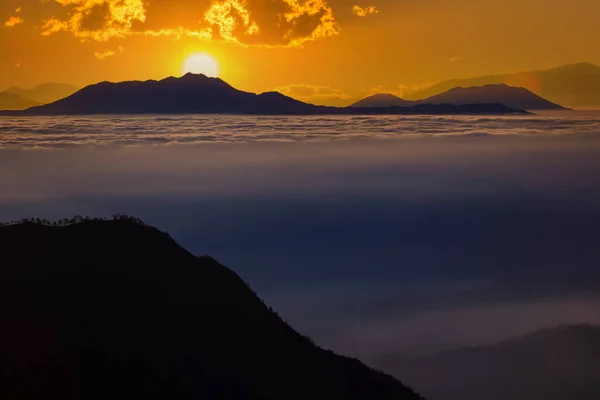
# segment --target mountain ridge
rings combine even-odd
[[[65,98],[49,104],[34,107],[18,112],[2,112],[0,115],[33,115],[136,114],[216,114],[227,113],[257,115],[337,115],[422,114],[498,114],[527,113],[522,110],[509,108],[500,104],[481,104],[460,106],[421,104],[410,107],[360,108],[344,108],[317,106],[299,101],[278,92],[267,92],[256,94],[238,90],[219,78],[209,78],[204,75],[189,73],[180,78],[170,77],[161,80],[129,81],[115,83],[107,81],[88,86]]]
[[[485,75],[471,78],[453,79],[441,82],[422,90],[410,94],[405,97],[410,100],[420,100],[434,96],[456,87],[469,87],[503,83],[512,86],[524,87],[542,98],[565,107],[574,108],[600,108],[600,67],[587,62],[580,62],[547,69],[504,74]]]
[[[449,103],[454,104],[471,104],[481,102],[489,102],[493,100],[500,102],[508,107],[512,107],[530,110],[566,110],[566,108],[545,99],[522,87],[514,87],[502,83],[481,86],[463,87],[456,87],[438,95],[433,96],[421,101],[426,103],[439,104]]]
[[[408,105],[433,104],[435,105],[448,104],[456,105],[475,104],[498,103],[510,108],[523,109],[532,111],[543,110],[568,110],[566,108],[546,100],[525,88],[519,87],[514,87],[501,83],[480,86],[460,87],[455,87],[443,93],[420,100],[406,100],[391,94],[382,94],[370,96],[350,106],[353,107],[373,107],[392,106],[400,104]]]
[[[349,107],[379,107],[402,106],[407,106],[416,105],[417,102],[406,100],[402,98],[392,94],[388,93],[382,93],[371,95],[354,103]]]
[[[80,217],[52,224],[39,219],[23,221],[0,227],[0,334],[0,394],[3,398],[74,399],[182,399],[205,398],[240,399],[304,399],[308,397],[358,399],[395,399],[418,400],[420,396],[389,375],[378,372],[355,360],[340,356],[316,346],[312,341],[294,330],[260,299],[238,275],[207,256],[196,257],[178,245],[169,235],[134,218],[118,215],[112,220],[91,220]]]

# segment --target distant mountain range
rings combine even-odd
[[[63,83],[45,83],[30,89],[24,89],[17,87],[11,87],[0,93],[0,110],[20,110],[32,107],[38,105],[50,103],[68,96],[76,92],[79,88]]]
[[[578,63],[547,70],[485,76],[463,79],[455,79],[442,82],[423,90],[408,94],[403,99],[392,94],[377,94],[352,104],[353,108],[364,108],[411,107],[425,103],[441,104],[445,103],[456,104],[501,103],[510,108],[534,110],[558,110],[564,107],[579,108],[600,109],[600,67],[587,63]],[[0,93],[0,110],[22,110],[38,105],[51,103],[69,96],[77,91],[77,87],[60,83],[46,83],[31,89],[12,87]],[[342,98],[332,98],[323,101],[328,104],[334,104],[342,108],[349,101]],[[459,88],[471,88],[473,87],[485,87],[488,93],[476,93],[472,91],[458,91]],[[529,93],[515,91],[510,93],[508,87],[528,89]],[[455,111],[438,109],[438,113],[451,113]],[[329,113],[340,113],[327,106]],[[296,113],[306,113],[307,108],[300,110]],[[315,113],[322,113],[326,110],[322,109]],[[504,112],[490,110],[491,113]],[[481,112],[474,109],[475,113]],[[372,109],[370,113],[376,113]],[[393,113],[401,113],[397,110]]]
[[[5,92],[0,92],[0,110],[21,110],[29,108],[40,104],[40,103],[24,98],[16,94],[4,91]]]
[[[524,72],[512,74],[494,75],[462,79],[457,79],[445,81],[425,89],[406,96],[407,100],[423,100],[450,90],[457,87],[466,87],[481,86],[493,84],[504,84],[516,87],[522,87],[554,103],[571,108],[589,108],[600,109],[600,67],[587,63],[578,63],[547,70]]]
[[[68,96],[76,92],[80,88],[64,83],[43,83],[31,89],[24,89],[17,87],[11,87],[6,90],[6,92],[13,93],[30,100],[43,104],[50,103]]]
[[[547,329],[489,346],[462,349],[444,353],[430,358],[409,360],[390,356],[376,364],[385,371],[400,376],[406,383],[422,389],[422,394],[427,398],[433,400],[566,400],[587,400],[600,399],[600,326],[576,325]]]
[[[502,114],[525,113],[521,110],[494,103],[482,104],[450,105],[417,104],[410,107],[379,107],[365,108],[355,107],[345,108],[317,106],[296,100],[277,92],[269,92],[257,94],[237,90],[219,78],[210,78],[200,74],[187,74],[179,78],[172,77],[157,81],[133,81],[116,83],[104,82],[88,86],[65,98],[49,104],[33,107],[20,112],[3,112],[4,115],[73,115],[96,114],[221,114],[226,113],[260,115],[313,115],[408,114]]]
[[[414,101],[406,100],[392,94],[375,94],[359,101],[351,105],[350,107],[363,107],[367,108],[374,107],[390,107],[394,106],[401,107],[408,107],[413,106],[420,103]]]
[[[469,88],[457,87],[445,92],[420,101],[433,104],[442,104],[449,103],[457,105],[464,104],[474,104],[494,102],[498,102],[512,108],[517,108],[529,110],[564,110],[565,108],[559,105],[544,99],[525,88],[519,87],[514,87],[503,84],[494,84],[477,87],[467,87]]]
[[[508,86],[504,84],[490,84],[490,85],[471,87],[455,87],[443,93],[426,98],[422,100],[406,100],[390,94],[380,94],[368,97],[352,105],[351,107],[379,107],[402,106],[404,107],[422,104],[451,104],[455,105],[499,103],[511,108],[530,110],[564,110],[565,108],[559,105],[546,100],[538,96],[525,88]]]
[[[310,339],[296,332],[259,298],[237,274],[207,256],[196,257],[180,247],[169,235],[130,217],[116,216],[115,220],[87,220],[79,218],[54,226],[44,221],[25,221],[0,228],[0,399],[121,400],[187,400],[191,399],[260,400],[278,399],[417,400],[422,398],[393,377],[371,369],[357,360],[340,356],[316,346]]]

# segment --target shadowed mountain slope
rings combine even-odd
[[[116,83],[103,82],[86,87],[70,96],[50,104],[31,108],[22,112],[2,113],[4,115],[72,115],[98,114],[222,114],[226,113],[260,115],[324,115],[328,114],[341,115],[372,114],[499,114],[518,113],[523,111],[506,107],[500,104],[472,105],[453,107],[446,105],[425,105],[417,107],[355,108],[341,108],[311,105],[291,98],[276,92],[257,94],[239,91],[218,78],[209,78],[203,75],[187,74],[180,78],[167,78],[160,81],[136,81]]]
[[[553,400],[592,400],[600,398],[600,371],[598,364],[600,357],[600,327],[585,325],[574,325],[542,330],[522,337],[509,340],[493,345],[462,349],[443,353],[430,358],[412,360],[390,357],[376,363],[386,371],[401,376],[411,385],[422,385],[423,394],[432,400],[530,400],[534,399]]]
[[[542,71],[534,71],[511,74],[495,75],[445,81],[420,91],[410,94],[407,98],[411,100],[417,100],[426,99],[457,87],[469,87],[503,83],[512,86],[525,88],[547,100],[566,107],[575,108],[600,108],[600,67],[587,63],[576,63]]]
[[[267,307],[235,273],[208,257],[196,257],[180,247],[166,234],[130,218],[118,218],[112,221],[84,221],[66,226],[48,226],[26,222],[0,227],[0,397],[8,399],[246,399],[416,399],[421,398],[392,377],[370,369],[358,361],[339,356],[315,346],[310,340],[296,332]]]

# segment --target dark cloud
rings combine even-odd
[[[111,17],[110,13],[111,11],[108,3],[102,3],[93,6],[89,8],[83,16],[80,22],[80,29],[84,31],[100,31],[104,29],[107,21]]]
[[[44,21],[42,28],[42,35],[49,35],[66,30],[82,40],[106,41],[115,37],[123,37],[130,33],[133,22],[138,21],[143,22],[145,18],[146,6],[142,0],[103,0],[99,2],[95,0],[51,0],[69,9],[68,19],[61,19],[52,17]]]
[[[214,2],[204,16],[204,20],[213,28],[213,33],[225,40],[246,44],[252,44],[278,46],[292,46],[299,45],[308,40],[312,40],[335,35],[340,31],[332,10],[325,0],[313,0],[309,1],[297,0],[275,0],[268,2],[260,0],[224,0]]]

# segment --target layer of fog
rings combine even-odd
[[[169,116],[129,116],[105,117],[101,116],[53,117],[0,117],[0,148],[60,148],[76,146],[102,146],[111,145],[136,146],[146,144],[158,145],[212,143],[282,142],[320,142],[324,141],[389,139],[434,137],[451,138],[478,138],[491,136],[546,137],[566,136],[592,137],[600,131],[600,112],[573,111],[569,112],[541,113],[525,116],[380,116],[270,117],[197,115]]]
[[[492,342],[547,326],[583,322],[600,323],[600,293],[597,270],[600,260],[597,232],[600,220],[600,142],[595,135],[567,135],[555,137],[465,137],[452,139],[396,140],[353,140],[323,143],[254,143],[124,147],[115,143],[93,148],[82,146],[46,150],[7,149],[0,151],[0,220],[10,220],[28,216],[60,218],[76,214],[109,216],[118,211],[134,215],[169,232],[192,253],[209,253],[236,271],[289,322],[328,347],[369,359],[386,353],[421,354],[460,346]]]

